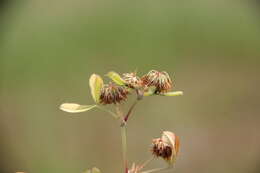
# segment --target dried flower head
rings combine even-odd
[[[169,91],[172,87],[172,82],[167,72],[164,71],[160,72],[155,70],[152,70],[148,72],[149,73],[145,75],[141,78],[143,83],[143,84],[149,87],[151,86],[155,86],[156,88],[155,94],[156,93],[164,93]]]
[[[179,149],[179,138],[173,133],[168,131],[164,131],[161,137],[162,138],[159,138],[153,139],[152,146],[152,152],[155,156],[160,157],[167,161],[169,164],[173,164],[177,156]]]
[[[142,81],[136,74],[136,72],[131,72],[133,73],[124,73],[123,75],[123,79],[126,83],[127,86],[134,89],[137,88],[143,87],[142,86]]]
[[[113,104],[119,103],[127,99],[127,94],[129,94],[125,87],[115,85],[114,83],[110,83],[106,85],[101,89],[100,102],[102,104],[110,104],[115,103]]]

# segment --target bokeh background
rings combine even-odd
[[[92,104],[88,83],[89,76],[93,73],[102,75],[113,69],[120,73],[137,70],[140,77],[151,69],[166,70],[174,78],[175,90],[183,90],[185,95],[181,97],[149,97],[139,103],[128,123],[128,146],[130,161],[140,163],[151,156],[149,149],[152,138],[159,137],[163,130],[171,130],[181,137],[181,151],[174,172],[183,173],[260,173],[260,110],[259,106],[260,62],[260,3],[256,0],[191,0],[187,1],[173,0],[51,0],[2,0],[0,4],[0,83],[0,139],[1,143],[0,172],[7,173],[22,171],[29,173],[80,173],[89,167],[97,166],[105,173],[122,173],[122,166],[120,132],[117,122],[106,113],[96,110],[72,116],[57,109],[62,102],[75,102],[83,104]],[[163,161],[153,161],[149,168],[166,165]],[[125,110],[133,100],[133,96],[123,106]]]

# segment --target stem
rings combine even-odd
[[[99,108],[99,109],[108,113],[114,117],[116,119],[120,118],[119,117],[118,115],[113,112],[98,105],[97,104],[97,108]]]
[[[136,100],[132,105],[129,110],[127,114],[125,115],[124,120],[126,123],[127,121],[128,120],[130,115],[131,115],[132,111],[137,103],[138,103],[138,100]]]
[[[126,126],[124,125],[125,126],[121,126],[121,135],[122,143],[123,157],[123,161],[125,173],[128,173],[127,153],[127,146],[126,131]]]
[[[116,107],[116,109],[117,117],[121,118],[121,127],[120,125],[121,131],[121,135],[122,145],[123,161],[124,173],[128,173],[128,167],[127,152],[127,143],[126,128],[126,122],[125,124],[123,113],[118,104]]]
[[[154,173],[155,172],[168,170],[172,168],[173,167],[166,167],[162,168],[157,168],[146,171],[140,172],[143,173]]]

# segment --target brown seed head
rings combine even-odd
[[[125,73],[123,74],[123,78],[126,83],[128,87],[133,88],[133,89],[142,87],[142,80],[137,76],[135,72],[131,72],[133,73]]]
[[[116,84],[110,83],[106,85],[101,89],[100,102],[102,104],[110,104],[115,103],[113,104],[119,103],[127,99],[127,94],[129,93],[126,89],[125,87],[114,85]]]
[[[164,131],[161,137],[162,138],[157,138],[153,140],[152,145],[152,152],[156,157],[160,157],[167,161],[169,163],[174,163],[175,160],[177,156],[179,149],[179,138],[173,133],[168,131]]]
[[[144,75],[141,79],[144,85],[148,86],[155,86],[156,88],[156,93],[164,93],[169,91],[172,87],[172,82],[167,72],[164,71],[160,72],[155,70],[151,70],[148,74]]]

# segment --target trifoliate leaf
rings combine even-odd
[[[179,96],[183,95],[183,92],[181,91],[177,91],[173,92],[162,93],[159,95],[166,96]]]
[[[91,88],[91,93],[93,98],[96,103],[99,103],[100,101],[101,90],[103,86],[103,82],[102,78],[98,75],[94,74],[92,74],[89,80],[90,90]]]
[[[66,112],[73,113],[78,113],[87,111],[92,109],[96,107],[96,105],[81,105],[74,103],[63,103],[60,107],[60,109]]]
[[[106,75],[113,80],[116,84],[121,85],[125,85],[126,83],[121,77],[119,74],[113,71],[110,72]]]

